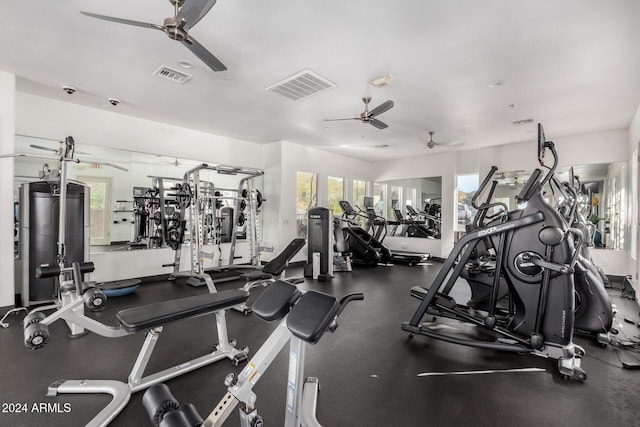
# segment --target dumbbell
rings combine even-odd
[[[186,404],[180,405],[171,392],[167,385],[160,383],[149,388],[143,395],[142,402],[144,408],[147,413],[152,424],[157,427],[185,427],[198,426],[203,423],[203,419],[192,404]]]

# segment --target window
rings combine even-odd
[[[109,235],[110,223],[111,189],[111,178],[87,177],[78,177],[79,180],[83,182],[89,187],[90,207],[90,245],[107,245],[111,244]]]
[[[306,238],[307,230],[307,212],[309,208],[317,206],[317,174],[308,172],[297,171],[296,194],[296,216],[297,236]]]
[[[471,200],[478,190],[479,184],[479,177],[476,173],[472,175],[458,175],[457,178],[457,231],[465,231],[466,225],[471,223],[475,214],[475,210],[472,205]]]
[[[420,211],[422,208],[420,203],[416,199],[417,195],[417,191],[416,188],[406,188],[406,199],[405,204],[414,207],[416,210]]]
[[[374,209],[377,215],[381,216],[385,216],[385,204],[387,188],[386,184],[374,183],[373,188],[373,195]]]
[[[352,198],[353,204],[359,206],[363,208],[365,207],[364,200],[366,193],[366,182],[361,180],[353,180],[353,196]]]
[[[338,216],[342,214],[342,210],[339,204],[340,201],[344,200],[344,179],[340,177],[333,177],[329,176],[327,180],[327,193],[328,207],[332,210],[334,215],[338,215]]]
[[[401,186],[397,186],[391,185],[390,188],[390,196],[387,202],[387,206],[386,219],[394,219],[395,217],[394,210],[396,209],[404,212],[403,206],[401,205],[403,198],[403,189]]]

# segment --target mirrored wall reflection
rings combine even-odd
[[[573,166],[574,175],[578,177],[581,189],[579,208],[586,219],[596,226],[596,232],[594,238],[594,248],[624,250],[630,247],[630,234],[628,225],[627,212],[628,166],[627,162],[608,163]],[[501,202],[508,206],[510,211],[518,208],[515,197],[527,182],[532,171],[517,170],[513,171],[506,171],[498,170],[494,176],[494,180],[498,182],[493,200],[497,202]],[[557,189],[548,186],[545,190],[545,198],[554,205],[562,198]],[[558,179],[562,182],[570,182],[570,167],[559,167],[556,172]]]
[[[148,242],[157,231],[153,217],[158,207],[150,206],[147,191],[157,186],[157,177],[161,178],[168,191],[182,181],[186,172],[203,163],[216,164],[207,159],[197,160],[164,156],[148,153],[141,153],[85,144],[76,140],[75,157],[81,163],[68,163],[68,180],[85,183],[90,189],[90,240],[92,252],[126,249],[132,248],[136,242],[141,243],[138,248],[155,247]],[[59,163],[57,159],[61,151],[62,144],[53,140],[16,136],[14,152],[28,155],[15,158],[14,196],[16,205],[16,222],[19,218],[19,188],[21,184],[43,180],[57,179]],[[200,173],[201,182],[214,187],[236,189],[244,175],[221,174],[216,171],[206,170]],[[263,191],[263,176],[254,179],[256,188]],[[222,206],[234,206],[234,199],[223,199]],[[231,191],[223,190],[223,196],[232,197]],[[151,218],[141,217],[142,210]],[[139,239],[141,234],[146,234],[146,239]],[[262,216],[258,216],[259,227]],[[147,221],[146,227],[140,221]]]
[[[369,203],[378,216],[384,217],[387,221],[388,235],[400,237],[440,238],[442,191],[442,177],[426,177],[410,179],[384,181],[374,183],[372,197]]]

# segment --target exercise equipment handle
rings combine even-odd
[[[340,315],[348,303],[354,301],[360,300],[364,300],[364,293],[352,293],[354,294],[349,294],[345,296],[340,300],[339,305],[338,311],[337,311],[333,320],[327,328],[330,332],[334,332],[338,326],[337,319]]]
[[[56,277],[62,272],[68,271],[72,271],[72,267],[62,268],[56,265],[50,266],[43,266],[36,268],[36,278],[45,278]],[[93,262],[85,262],[81,263],[78,263],[81,273],[89,273],[94,271],[95,267]]]
[[[477,209],[479,208],[477,205],[476,201],[478,197],[484,190],[495,173],[498,169],[498,167],[494,165],[495,166],[491,166],[491,168],[489,172],[485,177],[478,189],[472,198],[471,202],[473,207]]]

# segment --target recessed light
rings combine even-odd
[[[504,81],[502,80],[496,80],[491,82],[490,82],[488,86],[491,88],[495,88],[503,85],[504,83]]]
[[[190,69],[193,67],[192,63],[187,60],[181,59],[182,60],[178,60],[177,63],[180,67],[186,69]]]

